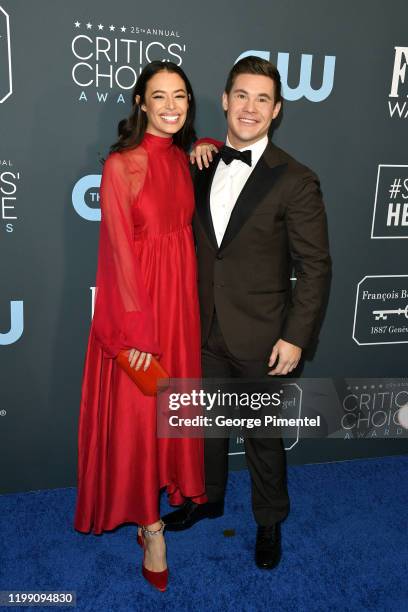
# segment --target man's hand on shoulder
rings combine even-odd
[[[302,350],[301,348],[282,339],[279,339],[275,344],[271,353],[268,365],[271,367],[277,362],[276,367],[267,374],[271,375],[285,375],[293,371],[298,364],[301,356]]]

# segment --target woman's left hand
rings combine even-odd
[[[145,371],[149,368],[152,358],[152,354],[150,353],[140,351],[133,347],[130,351],[128,361],[129,359],[130,367],[136,369],[134,370],[139,370],[143,365],[143,370]]]
[[[209,168],[210,162],[214,161],[212,153],[218,153],[218,148],[214,144],[206,143],[204,142],[194,148],[190,154],[190,160],[191,164],[197,163],[198,168],[201,170],[203,169],[203,165],[207,168]]]

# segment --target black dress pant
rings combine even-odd
[[[285,519],[289,511],[289,500],[286,482],[286,457],[281,438],[258,439],[254,438],[245,438],[245,451],[248,468],[250,473],[252,490],[252,507],[255,519],[259,525],[267,526]],[[217,316],[214,312],[211,330],[207,341],[202,350],[202,366],[204,378],[260,378],[266,376],[269,369],[267,362],[261,361],[239,360],[229,352],[219,326]],[[206,491],[210,502],[220,501],[224,498],[228,472],[228,458],[229,438],[205,438],[205,457]]]

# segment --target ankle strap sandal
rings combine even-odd
[[[164,522],[160,519],[160,523],[161,525],[159,529],[152,531],[153,530],[148,530],[145,526],[141,526],[142,532],[144,536],[154,536],[160,534],[162,534],[164,532],[165,526]]]

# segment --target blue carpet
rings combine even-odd
[[[140,576],[141,551],[135,543],[136,527],[126,526],[100,536],[78,534],[72,527],[76,490],[72,488],[0,496],[0,535],[1,565],[0,590],[76,590],[78,610],[99,612],[169,610],[173,612],[196,611],[303,611],[312,612],[343,611],[379,611],[406,612],[408,608],[408,488],[407,479],[408,455],[378,459],[289,467],[289,486],[292,506],[290,515],[282,529],[284,551],[281,565],[272,572],[258,570],[253,562],[254,526],[250,510],[249,478],[246,471],[230,473],[225,517],[199,523],[189,532],[167,534],[168,552],[171,580],[168,591],[164,595],[153,590]],[[223,529],[236,529],[235,537],[224,537]],[[49,612],[51,607],[35,607]],[[168,508],[163,501],[163,512]]]

